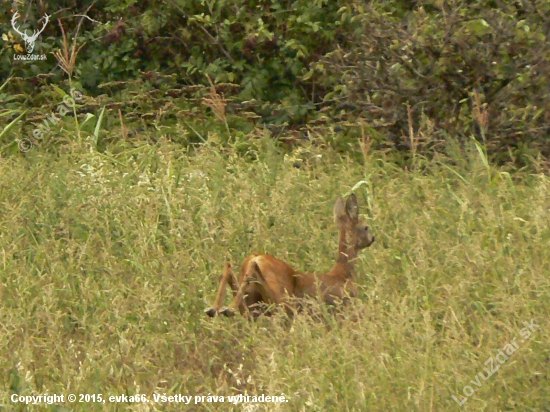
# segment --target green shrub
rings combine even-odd
[[[118,105],[129,93],[113,94],[118,87],[134,93],[128,100],[141,100],[147,92],[173,97],[178,90],[185,110],[196,110],[202,103],[202,94],[189,92],[190,87],[209,85],[208,75],[229,101],[230,126],[242,132],[242,112],[254,113],[258,122],[272,126],[308,127],[314,121],[357,125],[358,118],[370,127],[377,140],[401,149],[426,153],[452,139],[483,141],[499,161],[521,160],[539,150],[546,156],[550,155],[549,128],[550,27],[547,22],[550,9],[548,0],[497,4],[493,1],[355,1],[226,1],[215,2],[174,0],[150,2],[99,0],[89,10],[83,7],[77,10],[69,2],[42,2],[22,19],[24,28],[32,28],[44,13],[54,14],[79,45],[84,45],[77,58],[73,77],[90,97],[107,93]],[[37,98],[36,86],[46,83],[60,84],[62,71],[53,69],[56,59],[49,53],[58,49],[62,38],[60,25],[52,20],[37,43],[37,49],[49,56],[46,62],[13,62],[9,57],[21,43],[19,36],[10,34],[13,11],[0,17],[0,30],[4,35],[0,73],[4,76],[18,76],[29,80],[3,92],[23,95],[30,106],[41,106],[44,99]],[[355,130],[348,130],[340,136],[356,137]],[[164,102],[152,101],[148,106],[163,107]],[[3,104],[12,98],[0,98]]]
[[[368,5],[358,2],[341,10],[341,21],[360,22],[362,29],[355,33],[355,41],[349,41],[350,47],[334,51],[315,67],[310,74],[326,80],[330,86],[338,79],[336,89],[326,97],[327,101],[337,100],[354,109],[374,126],[395,136],[393,140],[403,147],[410,147],[410,127],[433,137],[442,139],[449,134],[469,139],[472,134],[479,140],[486,140],[490,151],[506,155],[509,147],[521,155],[526,146],[543,150],[544,155],[550,154],[548,139],[550,119],[549,102],[550,52],[548,16],[550,4],[547,0],[539,0],[528,3],[510,2],[497,8],[492,1],[476,1],[460,2],[452,1],[422,2],[426,5],[405,12],[393,6],[393,2],[377,1]],[[411,107],[411,123],[407,106]]]

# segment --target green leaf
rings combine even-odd
[[[478,36],[482,36],[486,34],[490,33],[494,30],[492,28],[485,19],[478,19],[467,22],[464,27],[472,33]]]
[[[103,106],[94,130],[94,135],[96,143],[96,146],[99,142],[99,134],[103,118],[106,106]]]
[[[28,109],[27,109],[5,127],[1,133],[0,131],[0,139],[6,134],[7,134],[12,127],[27,113]]]
[[[51,85],[56,92],[58,93],[61,98],[64,98],[67,94],[66,92],[56,85],[52,83]]]

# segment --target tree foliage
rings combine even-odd
[[[15,76],[32,79],[50,72],[49,82],[57,82],[63,74],[51,53],[61,47],[62,27],[83,46],[78,56],[73,77],[90,96],[104,93],[104,85],[137,80],[147,73],[161,73],[175,79],[171,87],[207,85],[209,76],[216,85],[235,85],[227,91],[233,102],[253,110],[264,124],[303,127],[310,121],[327,115],[332,123],[362,120],[378,133],[381,142],[392,143],[398,148],[409,148],[415,136],[420,151],[449,138],[484,140],[494,153],[521,153],[528,148],[540,149],[546,155],[550,154],[548,139],[550,116],[549,92],[550,64],[550,2],[546,0],[452,0],[292,1],[199,0],[135,1],[98,0],[77,5],[71,1],[44,1],[20,12],[24,19],[23,29],[32,29],[43,14],[52,14],[52,20],[38,41],[36,49],[49,55],[46,62],[15,62],[10,56],[21,49],[22,40],[13,32],[9,21],[16,9],[0,17],[0,28],[3,34],[0,69],[2,77]],[[153,80],[148,87],[159,88]]]

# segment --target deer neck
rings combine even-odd
[[[348,279],[354,280],[355,278],[354,261],[357,256],[357,252],[355,246],[349,246],[345,230],[340,229],[339,238],[339,246],[338,255],[336,263],[334,267],[330,273],[336,275],[342,276]]]

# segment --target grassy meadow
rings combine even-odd
[[[57,155],[34,148],[23,156],[0,157],[0,410],[187,411],[550,411],[550,297],[550,179],[538,166],[518,171],[491,165],[476,145],[428,160],[418,156],[407,169],[398,165],[384,153],[351,148],[347,154],[322,144],[302,146],[292,152],[279,149],[270,137],[259,134],[248,152],[212,140],[190,151],[165,140],[101,153],[82,143],[72,143]],[[228,257],[237,265],[251,252],[268,252],[307,272],[329,271],[337,254],[337,230],[332,215],[333,200],[354,191],[360,200],[362,218],[369,223],[377,241],[360,254],[357,266],[359,295],[340,317],[332,316],[319,304],[322,321],[303,314],[290,323],[281,315],[251,323],[240,317],[208,319],[203,312],[214,300],[222,267]],[[11,396],[48,394],[146,395],[151,402],[99,402],[25,406],[11,401]],[[181,403],[153,402],[153,395],[225,396],[224,402]],[[230,404],[227,395],[284,395],[288,402]],[[483,369],[513,341],[516,349],[490,378]],[[536,324],[526,338],[524,321]]]

